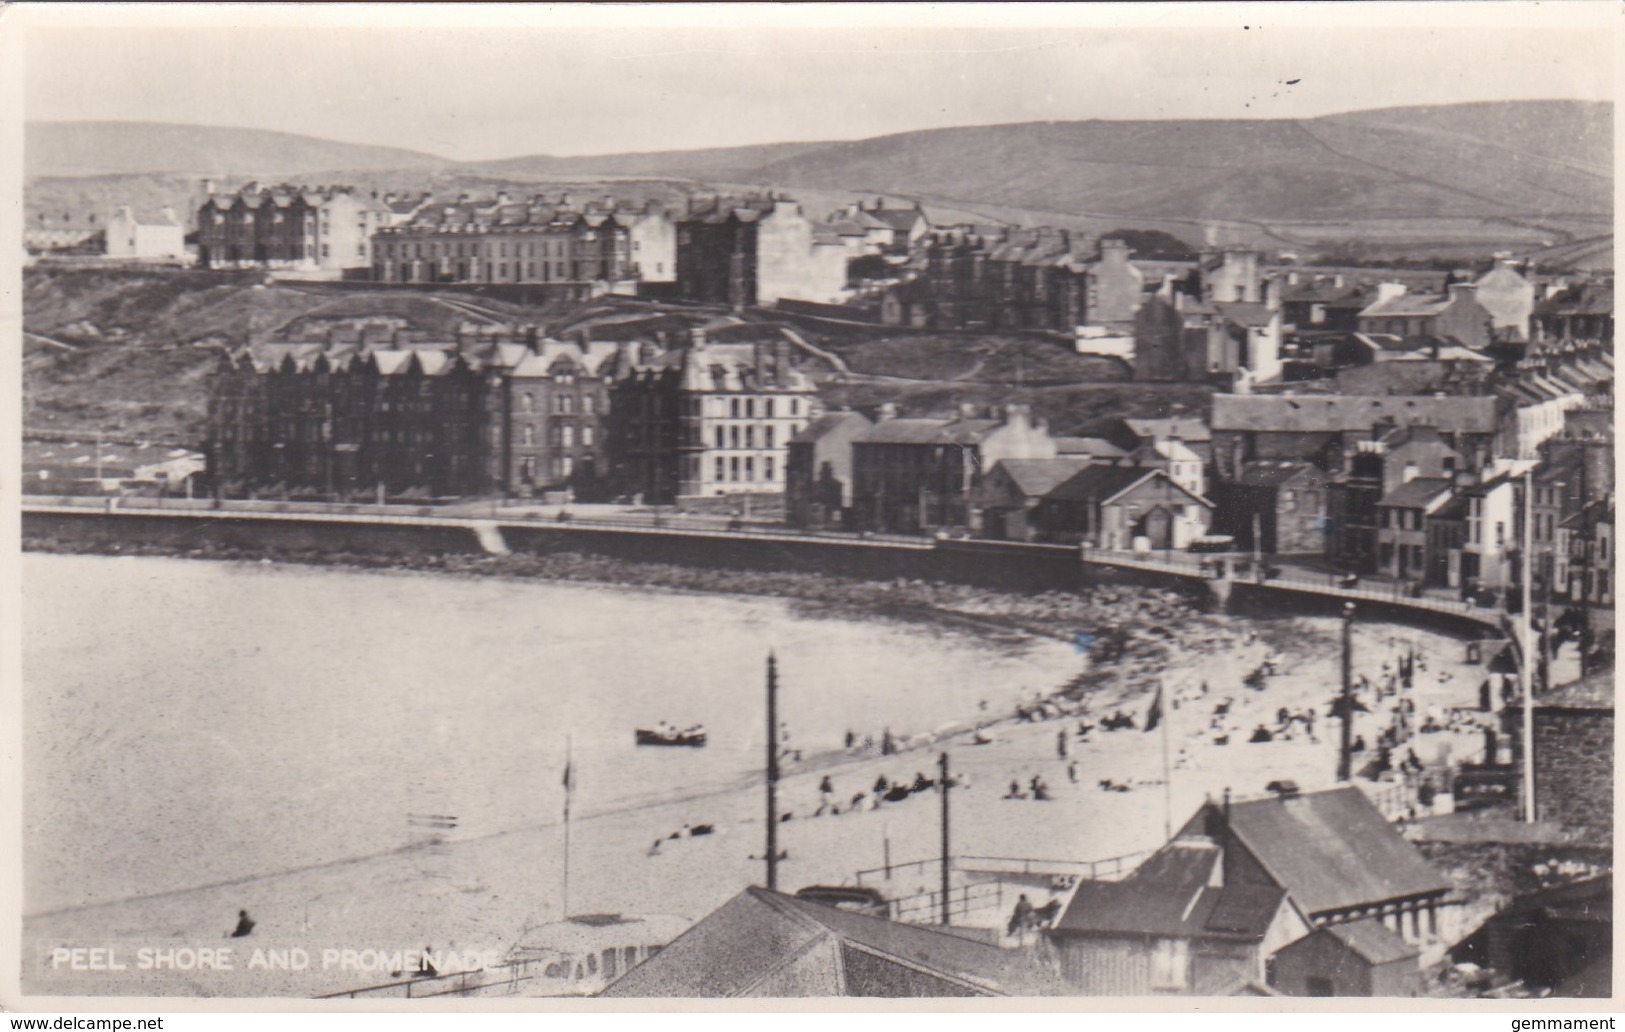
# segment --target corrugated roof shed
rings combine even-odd
[[[1365,919],[1360,921],[1326,926],[1320,933],[1331,936],[1374,966],[1414,958],[1420,954],[1418,950],[1376,919]]]
[[[1231,832],[1307,915],[1401,898],[1443,894],[1451,885],[1390,825],[1360,789],[1351,786],[1285,798],[1273,797],[1231,804]]]

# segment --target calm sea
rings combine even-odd
[[[916,733],[977,714],[980,700],[999,710],[1021,695],[1056,687],[1077,669],[1077,657],[1060,642],[1000,645],[926,627],[799,615],[781,601],[553,584],[184,560],[31,554],[24,557],[25,910],[32,912],[181,888],[393,849],[424,833],[411,814],[455,817],[460,836],[493,833],[557,821],[567,738],[573,753],[581,814],[734,783],[756,771],[764,750],[763,669],[770,648],[781,663],[780,710],[793,746],[811,753],[840,748],[845,731]],[[712,743],[704,750],[635,748],[632,730],[661,721],[707,725]]]

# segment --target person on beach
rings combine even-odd
[[[237,938],[245,937],[251,934],[254,927],[255,923],[249,916],[245,910],[239,910],[239,920],[234,930],[230,933],[230,937]]]
[[[1059,759],[1064,760],[1068,759],[1068,747],[1069,745],[1067,732],[1063,729],[1057,734],[1057,755]]]
[[[1026,795],[1021,791],[1021,787],[1018,779],[1013,779],[1010,784],[1009,790],[1004,798],[1013,800],[1016,799],[1024,799]]]
[[[1078,784],[1078,763],[1074,760],[1068,764],[1067,770],[1070,783],[1074,784]]]

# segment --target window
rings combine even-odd
[[[726,436],[726,432],[724,426],[718,425],[715,429],[715,435],[716,447],[720,449],[726,446],[725,440]]]
[[[1497,521],[1495,527],[1495,542],[1498,547],[1504,545],[1505,541],[1505,523],[1501,521]]]
[[[774,414],[774,400],[770,398],[763,401],[763,410],[764,418],[772,418]]]
[[[561,459],[561,476],[567,478],[573,474],[573,459],[567,456]]]
[[[533,425],[527,424],[522,427],[522,443],[526,446],[533,446],[535,442],[534,439],[534,429]]]
[[[715,461],[715,480],[722,481],[725,477],[726,467],[725,458],[718,456]]]
[[[595,398],[592,394],[583,395],[582,402],[582,413],[586,415],[594,415],[596,406],[595,403]]]
[[[738,426],[732,426],[729,433],[730,439],[730,446],[736,449],[740,447],[740,430]]]
[[[582,427],[582,445],[591,447],[594,443],[594,429],[591,425]]]
[[[533,409],[533,394],[530,392],[524,392],[521,396],[521,411],[530,413]]]
[[[738,398],[734,398],[730,400],[730,409],[729,414],[731,418],[740,418],[740,402]]]
[[[755,399],[747,398],[745,401],[745,414],[746,418],[754,418],[755,414]]]
[[[561,411],[565,414],[573,414],[574,408],[574,398],[569,395],[564,395],[561,399],[563,407]]]
[[[1189,965],[1188,942],[1178,939],[1159,939],[1153,945],[1151,960],[1151,984],[1154,989],[1182,989],[1188,987],[1188,971]]]
[[[574,446],[574,427],[567,425],[562,428],[562,446],[567,448]]]
[[[738,457],[732,457],[730,460],[730,480],[739,481],[740,461]]]
[[[791,398],[790,403],[790,415],[795,416],[799,415],[799,403],[798,399]]]
[[[754,426],[746,426],[744,429],[744,445],[747,449],[754,448]]]
[[[747,481],[754,481],[753,462],[753,458],[747,455],[744,459],[744,479]]]
[[[775,466],[773,457],[764,457],[763,477],[765,481],[772,481],[775,477]]]
[[[763,431],[764,437],[764,448],[771,449],[774,447],[774,428],[771,426],[766,426]]]

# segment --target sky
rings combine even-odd
[[[936,127],[1045,120],[1300,117],[1385,106],[1531,98],[1612,99],[1617,11],[1611,4],[1350,4],[1308,5],[940,5],[583,7],[534,5],[263,7],[49,5],[25,10],[23,85],[27,119],[157,121],[281,130],[352,142],[402,147],[462,160],[697,148],[799,140],[853,139]]]

